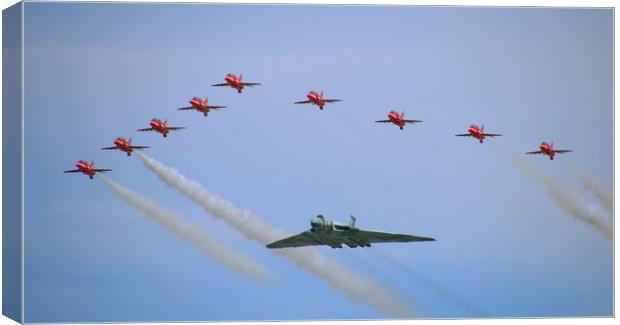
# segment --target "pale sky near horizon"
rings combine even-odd
[[[242,236],[157,179],[138,159],[100,149],[119,136],[133,137],[135,144],[152,146],[145,153],[292,234],[308,229],[308,220],[319,213],[342,223],[355,214],[358,227],[435,237],[436,243],[378,244],[369,251],[321,247],[319,252],[343,262],[354,271],[376,277],[405,301],[414,301],[421,317],[472,317],[465,309],[377,256],[386,254],[494,317],[610,316],[613,311],[613,252],[611,243],[561,209],[542,188],[518,170],[498,152],[498,145],[519,154],[536,149],[541,141],[554,141],[557,147],[576,150],[553,161],[541,156],[524,156],[533,166],[555,177],[596,206],[596,197],[583,189],[562,163],[574,165],[611,191],[613,182],[612,9],[590,9],[370,6],[322,6],[166,4],[93,4],[25,3],[25,322],[92,322],[97,321],[370,319],[385,318],[367,306],[350,300],[316,278]],[[62,174],[79,159],[94,160],[99,168],[114,168],[109,177],[202,225],[222,241],[253,256],[277,276],[277,281],[260,284],[232,273],[140,215],[99,182],[82,175]],[[231,89],[209,87],[228,73],[243,73],[246,80],[264,83],[239,95]],[[164,139],[158,134],[134,132],[154,117],[168,118],[170,124],[188,127]],[[204,118],[200,113],[176,111],[193,96],[208,96],[214,105],[229,106]],[[453,137],[474,123],[484,123],[488,131],[505,134],[482,145],[472,139]],[[343,100],[320,111],[314,106],[292,105],[312,89]],[[391,109],[405,110],[407,117],[424,120],[401,131],[393,125],[374,124]]]

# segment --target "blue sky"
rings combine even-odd
[[[307,229],[308,219],[320,213],[342,222],[356,214],[359,227],[435,237],[437,242],[377,245],[371,250],[393,257],[443,288],[496,317],[610,315],[612,311],[612,245],[599,234],[568,216],[537,184],[513,167],[492,142],[519,154],[536,149],[540,141],[555,141],[557,146],[574,149],[575,153],[559,157],[612,189],[612,11],[607,9],[538,9],[530,8],[228,5],[27,3],[25,14],[25,318],[26,322],[383,318],[369,307],[347,299],[313,276],[241,236],[162,183],[136,159],[98,148],[111,145],[115,136],[133,137],[136,144],[152,146],[146,153],[292,234]],[[233,274],[143,217],[96,180],[61,173],[79,159],[95,160],[99,167],[114,169],[110,177],[209,229],[224,242],[255,257],[277,275],[276,281],[260,284]],[[414,300],[422,317],[468,317],[466,310],[370,252],[334,250],[324,246],[318,250],[361,273],[376,276],[405,300]],[[593,201],[560,162],[534,156],[527,160]],[[264,83],[239,95],[231,89],[209,87],[228,73],[243,73],[246,80]],[[193,96],[208,96],[213,104],[229,106],[204,118],[199,113],[175,111]],[[170,124],[188,127],[164,139],[156,134],[136,132],[153,117],[169,118]],[[484,123],[489,131],[506,135],[481,145],[471,139],[453,137],[473,123]],[[391,109],[404,110],[408,117],[425,120],[400,132],[395,126],[374,124]],[[344,100],[321,111],[312,106],[292,105],[313,89]]]

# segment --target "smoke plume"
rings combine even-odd
[[[612,240],[612,228],[600,220],[606,217],[602,211],[591,204],[584,198],[570,189],[552,176],[544,172],[539,170],[528,162],[523,158],[514,154],[503,148],[499,149],[509,159],[512,164],[527,175],[531,179],[543,187],[543,188],[559,206],[577,220],[584,223],[592,228],[609,240]]]
[[[489,317],[488,314],[466,300],[456,295],[437,283],[417,272],[410,266],[386,254],[376,250],[364,250],[380,258],[406,274],[414,280],[422,283],[426,286],[431,289],[442,297],[450,301],[457,306],[459,306],[473,317]]]
[[[572,165],[568,163],[564,162],[563,164],[577,179],[583,187],[591,191],[597,198],[602,205],[610,211],[614,210],[613,209],[613,198],[611,193],[606,189],[604,185],[598,182],[584,172],[578,169]]]
[[[348,269],[337,261],[322,255],[314,248],[305,247],[290,249],[275,249],[270,252],[286,257],[297,266],[305,269],[326,282],[335,290],[343,293],[350,298],[368,305],[378,312],[391,317],[403,317],[412,316],[402,302],[393,296],[391,292],[382,286],[372,278],[365,277]],[[223,220],[247,238],[265,245],[279,239],[286,237],[286,233],[276,228],[264,220],[247,210],[237,208],[231,203],[209,191],[196,182],[187,179],[177,171],[143,154],[137,154],[148,169],[152,171],[166,184],[176,189],[201,206],[210,214],[215,217]]]
[[[157,203],[121,185],[102,175],[98,177],[116,194],[144,215],[150,220],[156,222],[172,234],[177,237],[190,243],[198,250],[210,256],[216,261],[231,271],[244,276],[260,281],[267,279],[267,271],[253,259],[240,252],[236,251],[214,239],[208,232],[199,226],[188,221],[183,217],[168,210]]]

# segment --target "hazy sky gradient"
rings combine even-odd
[[[559,157],[612,189],[612,11],[608,9],[546,9],[373,6],[260,6],[185,4],[85,4],[27,3],[25,15],[25,303],[26,322],[382,318],[374,311],[335,292],[324,283],[253,242],[247,240],[162,183],[137,160],[120,153],[99,150],[119,136],[134,137],[134,144],[151,146],[148,155],[176,169],[239,206],[248,209],[292,234],[308,229],[308,219],[320,213],[344,223],[354,213],[360,227],[435,237],[437,242],[376,245],[371,249],[391,256],[494,317],[611,315],[612,311],[612,245],[595,231],[569,218],[539,186],[516,169],[499,152],[498,145],[518,153],[535,150],[541,141],[555,141],[557,147],[575,149],[574,153]],[[230,272],[142,216],[107,189],[101,181],[61,173],[80,159],[95,160],[98,167],[115,169],[108,176],[204,226],[224,242],[251,255],[277,274],[278,279],[261,285]],[[363,248],[346,252],[323,247],[318,250],[362,273],[374,272],[405,299],[414,300],[421,317],[463,317],[471,314]],[[527,160],[597,203],[560,162],[533,155]],[[246,80],[264,83],[239,95],[231,89],[209,87],[229,72],[244,74]],[[208,96],[214,105],[229,106],[204,118],[200,113],[175,111],[193,96]],[[152,117],[169,118],[170,124],[189,127],[164,139],[159,134],[138,133]],[[505,134],[482,145],[471,139],[453,137],[473,123],[484,123],[488,131]],[[425,120],[402,131],[392,125],[374,124],[391,109],[405,110],[408,117]],[[314,106],[292,105],[312,89],[343,100],[320,111]]]

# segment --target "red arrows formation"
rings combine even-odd
[[[262,84],[255,82],[244,82],[242,73],[238,76],[229,73],[224,77],[225,83],[214,84],[211,86],[218,87],[229,87],[235,89],[238,93],[242,93],[244,88],[257,86]],[[190,106],[178,108],[178,110],[195,110],[201,113],[206,117],[210,110],[219,110],[227,106],[220,106],[210,105],[207,96],[203,99],[194,96],[189,102]],[[169,126],[167,119],[162,120],[154,117],[149,123],[150,127],[136,130],[139,131],[153,131],[161,134],[166,138],[169,132],[185,129],[185,127],[173,126]],[[293,104],[310,104],[318,107],[321,111],[327,103],[339,102],[343,99],[334,99],[324,98],[323,92],[310,91],[306,96],[308,100],[298,101]],[[393,111],[387,112],[387,119],[374,121],[377,123],[391,123],[397,126],[403,131],[405,124],[413,124],[422,122],[423,120],[405,119],[405,113]],[[131,142],[131,138],[127,139],[119,137],[114,141],[114,146],[101,148],[104,150],[120,150],[130,156],[133,150],[139,150],[149,148],[148,146],[134,146]],[[92,179],[97,172],[104,172],[111,171],[111,169],[98,169],[94,167],[94,162],[89,163],[84,160],[80,160],[75,165],[77,169],[63,171],[66,173],[75,173],[80,172],[87,175]],[[483,144],[485,137],[493,137],[502,136],[501,134],[491,133],[486,133],[483,126],[471,125],[465,134],[456,134],[456,136],[465,137],[473,137]],[[554,149],[553,143],[542,142],[539,146],[540,150],[528,152],[525,154],[542,154],[547,156],[553,161],[555,154],[572,152],[572,150],[559,149]]]

